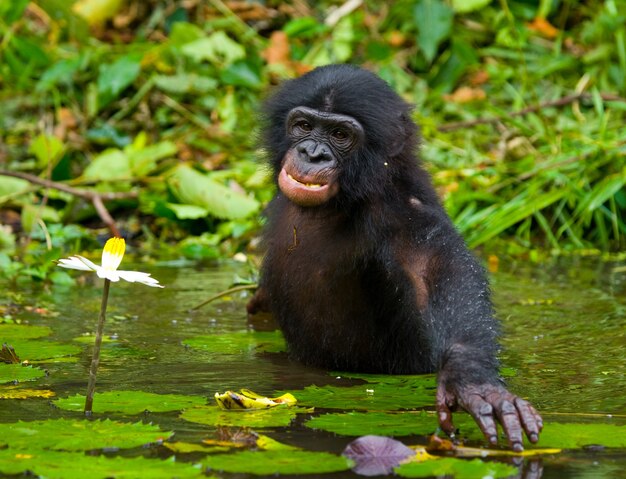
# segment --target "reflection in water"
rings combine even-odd
[[[550,422],[610,421],[616,424],[626,424],[626,274],[613,272],[614,264],[581,258],[555,260],[552,264],[500,263],[501,270],[491,278],[497,310],[504,327],[502,361],[506,371],[515,370],[508,381],[515,392],[530,399]],[[248,324],[245,314],[246,292],[223,298],[191,313],[188,309],[229,286],[241,266],[231,265],[217,269],[155,268],[150,272],[166,287],[162,290],[139,289],[131,285],[114,285],[111,290],[105,334],[116,340],[104,343],[98,379],[98,390],[140,389],[149,392],[203,395],[210,399],[216,391],[246,388],[271,396],[280,391],[293,391],[312,384],[325,385],[333,379],[325,371],[307,368],[288,360],[285,354],[240,354],[227,356],[185,347],[182,340],[201,334],[236,332],[252,327],[261,330],[272,329],[273,323],[267,318],[255,318],[255,324]],[[101,290],[87,285],[67,288],[21,290],[23,306],[37,306],[50,312],[43,314],[17,307],[14,317],[34,324],[51,326],[54,341],[80,344],[83,348],[77,362],[46,363],[50,376],[26,386],[51,389],[62,397],[84,392],[91,348],[73,340],[93,331],[97,317]],[[625,450],[588,450],[539,458],[517,458],[499,459],[519,466],[519,478],[617,477],[612,473],[626,469]],[[351,439],[305,428],[299,419],[293,427],[272,431],[273,438],[308,449],[340,453]],[[0,410],[0,422],[68,416],[44,400],[4,401]],[[152,415],[145,418],[175,432],[177,440],[198,441],[213,433],[208,427],[179,420],[175,414]],[[1,285],[5,295],[0,294],[0,304],[7,304],[11,286]],[[425,437],[401,438],[407,444],[425,443]]]

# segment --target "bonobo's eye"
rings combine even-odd
[[[342,142],[348,139],[348,134],[345,130],[338,128],[331,132],[331,136],[336,140]]]
[[[298,130],[301,132],[305,132],[307,133],[312,131],[313,130],[313,126],[306,120],[302,119],[297,121],[293,124],[294,129]]]

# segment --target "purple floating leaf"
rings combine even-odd
[[[358,438],[347,445],[342,454],[342,455],[356,462],[353,470],[356,474],[367,476],[383,475],[391,473],[394,467],[398,466],[403,460],[415,455],[415,451],[409,448],[402,443],[389,437],[370,435],[366,435]]]

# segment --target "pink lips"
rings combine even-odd
[[[304,206],[313,206],[321,204],[327,201],[331,195],[329,195],[329,184],[325,184],[309,181],[305,178],[300,178],[296,179],[283,168],[280,173],[278,179],[278,183],[281,190],[290,200],[299,205]]]

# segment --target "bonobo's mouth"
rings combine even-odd
[[[279,189],[293,202],[301,206],[316,206],[327,202],[330,198],[336,194],[338,188],[334,182],[330,182],[319,178],[307,175],[301,176],[293,172],[289,172],[283,167],[278,178]]]

